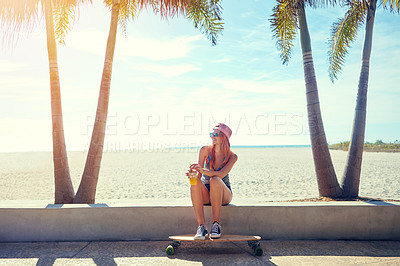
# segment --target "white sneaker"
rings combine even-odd
[[[208,234],[207,228],[203,225],[200,225],[197,230],[195,237],[194,235],[194,240],[205,240],[205,238]]]
[[[221,227],[219,223],[215,221],[212,225],[211,234],[211,236],[210,237],[214,239],[222,237],[221,236]]]

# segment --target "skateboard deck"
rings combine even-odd
[[[172,255],[175,253],[175,249],[180,246],[182,241],[190,241],[201,242],[205,241],[210,242],[232,242],[247,241],[249,246],[253,249],[255,255],[260,256],[264,253],[260,245],[261,236],[235,235],[223,235],[219,238],[215,239],[212,239],[207,236],[204,240],[195,240],[193,234],[186,234],[182,235],[168,236],[171,241],[170,245],[166,248],[166,252],[168,255]]]

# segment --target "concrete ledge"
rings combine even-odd
[[[169,235],[189,233],[195,233],[197,226],[192,208],[189,204],[178,206],[165,206],[143,205],[137,206],[126,204],[60,205],[34,203],[22,206],[17,203],[0,203],[0,242],[33,241],[91,241],[114,240],[167,240]],[[233,234],[259,235],[264,239],[326,239],[335,240],[340,239],[363,240],[400,240],[400,204],[389,202],[291,202],[282,203],[272,202],[254,205],[240,204],[224,206],[221,211],[221,223],[223,227],[223,233]],[[211,221],[211,206],[205,206],[206,219],[208,226]]]

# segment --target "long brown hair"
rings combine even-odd
[[[230,144],[229,140],[227,136],[221,132],[222,133],[219,133],[222,137],[221,149],[225,157],[223,162],[221,163],[223,164],[227,161],[228,161],[230,154],[231,150],[230,149]],[[215,144],[212,144],[211,155],[210,165],[210,169],[214,169],[213,166],[215,162]]]

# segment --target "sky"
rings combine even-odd
[[[299,39],[295,40],[293,53],[288,65],[282,65],[269,22],[275,1],[240,0],[226,0],[222,2],[224,29],[215,46],[183,16],[162,20],[159,15],[145,10],[134,20],[128,23],[125,36],[119,26],[114,58],[106,136],[104,150],[115,151],[156,150],[165,148],[196,147],[210,143],[209,133],[217,122],[224,122],[232,128],[231,145],[310,145],[307,117],[304,77]],[[21,32],[16,34],[14,45],[1,44],[0,53],[0,152],[52,151],[50,88],[44,18],[30,33]],[[68,151],[86,151],[89,145],[96,111],[111,13],[100,1],[93,5],[80,8],[79,17],[67,37],[65,46],[58,45],[58,56],[66,146]],[[364,26],[360,31],[346,58],[345,65],[337,81],[331,83],[328,73],[327,44],[332,23],[345,13],[341,7],[313,9],[308,7],[306,11],[311,39],[322,113],[328,144],[350,140],[360,70]],[[366,141],[374,142],[378,139],[388,142],[400,139],[400,89],[400,77],[397,67],[400,60],[400,15],[391,13],[380,6],[376,13],[371,60],[367,112]]]

